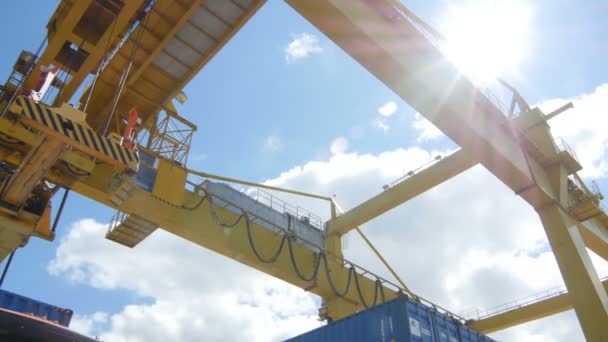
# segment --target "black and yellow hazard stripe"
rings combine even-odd
[[[45,131],[59,138],[67,144],[85,153],[114,165],[136,170],[139,161],[137,153],[105,137],[99,135],[84,123],[77,122],[63,116],[44,105],[37,103],[33,100],[26,97],[17,97],[15,101],[15,105],[10,109],[17,114],[23,115],[24,120],[41,130]]]

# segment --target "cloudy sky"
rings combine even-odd
[[[185,89],[190,101],[177,109],[200,127],[193,145],[190,167],[214,173],[334,196],[347,209],[382,191],[383,185],[456,148],[454,144],[283,2],[271,0]],[[34,240],[18,252],[5,284],[6,289],[76,311],[71,327],[107,341],[279,341],[318,326],[317,310],[320,300],[306,292],[160,230],[132,250],[103,239],[112,211],[75,194],[63,215],[58,237],[54,243]],[[539,220],[531,208],[479,165],[362,227],[413,291],[457,312],[489,309],[563,284]],[[583,175],[608,190],[608,135],[605,128],[608,123],[608,73],[604,65],[607,47],[604,18],[608,5],[599,0],[578,4],[564,0],[544,0],[510,5],[504,19],[480,21],[479,26],[526,24],[519,40],[499,30],[490,51],[516,42],[518,63],[502,63],[503,74],[530,102],[549,112],[571,100],[576,108],[550,121],[555,136],[562,136],[576,151],[585,168]],[[45,33],[45,25],[58,1],[14,2],[0,14],[5,30],[27,21],[26,27],[6,37],[5,50],[0,59],[5,75],[21,49],[35,49]],[[504,341],[575,341],[584,340],[573,310],[492,335]],[[479,1],[409,1],[405,3],[434,26],[450,32],[450,13],[483,3]],[[357,236],[345,236],[346,257],[389,278],[381,264]],[[328,210],[318,203],[302,203],[324,217]],[[599,275],[608,275],[607,265],[594,256]],[[462,31],[468,34],[484,30],[472,28]],[[26,17],[15,17],[14,13],[31,13]]]

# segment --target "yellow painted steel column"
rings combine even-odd
[[[584,240],[575,223],[565,211],[557,204],[550,204],[545,207],[537,209],[564,280],[585,336],[588,341],[608,341],[608,296],[600,281],[585,247]]]
[[[356,207],[333,219],[328,222],[328,229],[330,234],[344,235],[351,230],[396,207],[471,168],[477,163],[470,152],[461,149],[396,185],[387,189],[381,193],[362,203]]]

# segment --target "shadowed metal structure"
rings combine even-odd
[[[325,302],[319,313],[323,319],[338,319],[404,294],[405,286],[396,285],[343,258],[340,237],[361,225],[480,163],[533,208],[540,217],[569,292],[470,322],[452,314],[452,318],[483,332],[491,332],[574,308],[588,341],[608,341],[608,298],[585,247],[608,259],[608,217],[601,206],[602,194],[583,183],[577,173],[582,169],[573,151],[553,137],[547,121],[567,108],[546,114],[537,108],[530,108],[515,89],[501,82],[514,96],[509,111],[498,106],[489,92],[466,79],[444,56],[436,43],[436,32],[396,0],[286,0],[287,3],[461,147],[458,151],[413,174],[352,209],[338,216],[334,201],[329,197],[285,190],[325,201],[333,216],[325,223],[309,212],[263,192],[239,191],[218,181],[236,183],[250,187],[256,184],[189,170],[185,164],[195,126],[177,113],[172,99],[185,100],[182,89],[265,3],[260,0],[92,0],[62,1],[48,24],[48,40],[40,53],[22,53],[1,93],[0,148],[2,191],[0,195],[0,246],[3,258],[34,236],[52,240],[55,234],[50,229],[50,199],[62,186],[118,210],[106,238],[132,248],[159,228],[321,296]],[[82,85],[83,89],[78,106],[65,105]],[[42,66],[55,66],[59,71],[53,80]],[[51,85],[48,94],[36,84]]]

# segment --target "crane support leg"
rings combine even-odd
[[[588,341],[608,341],[608,331],[605,326],[608,321],[608,296],[600,281],[585,247],[585,242],[576,224],[562,208],[556,204],[550,204],[545,207],[537,209],[556,259],[585,336]]]
[[[442,183],[473,167],[477,163],[470,152],[462,149],[444,158],[426,169],[422,170],[405,180],[364,202],[343,214],[329,221],[328,225],[330,234],[344,235],[351,230],[404,203]]]

